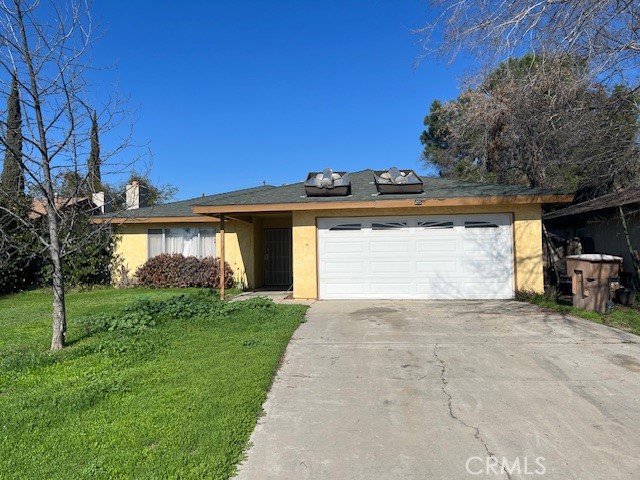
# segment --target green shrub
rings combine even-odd
[[[15,292],[26,289],[36,282],[36,275],[38,262],[34,255],[28,253],[24,253],[16,249],[12,248],[8,250],[7,256],[0,261],[0,295]]]
[[[177,295],[162,301],[151,301],[147,299],[141,299],[126,306],[118,314],[110,315],[101,313],[76,319],[76,323],[84,327],[88,334],[98,331],[126,331],[136,333],[149,329],[164,321],[197,317],[216,318],[227,317],[234,312],[251,310],[258,316],[263,312],[272,312],[276,305],[268,298],[259,297],[240,302],[222,302],[218,296],[212,293],[205,295]]]
[[[209,258],[199,259],[195,257],[186,257],[180,254],[163,254],[150,259],[136,271],[135,277],[140,285],[158,288],[174,287],[183,288],[189,287],[210,288],[219,288],[220,273],[219,275],[220,259]],[[225,287],[230,288],[234,285],[234,274],[229,264],[225,262]]]
[[[6,193],[2,192],[0,187],[0,295],[26,289],[36,282],[36,275],[39,264],[39,252],[42,247],[37,240],[29,226],[22,223],[16,218],[27,218],[30,208],[31,198],[19,194],[16,198],[8,199]]]
[[[97,285],[108,285],[111,281],[111,269],[115,247],[116,237],[108,230],[101,226],[90,224],[90,214],[79,212],[69,218],[65,217],[60,225],[60,236],[64,239],[62,263],[66,287],[89,287]],[[53,269],[49,256],[45,253],[41,260],[41,267],[38,273],[40,283],[44,286],[52,285]]]
[[[248,299],[241,302],[236,302],[235,305],[242,307],[240,308],[259,310],[272,310],[276,307],[274,303],[271,299],[264,297],[255,297]]]

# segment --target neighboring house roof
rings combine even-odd
[[[635,204],[640,205],[640,188],[630,188],[625,190],[604,195],[597,198],[576,204],[548,213],[543,216],[543,220],[554,220],[574,216],[589,216],[593,214],[605,214],[612,209],[617,209],[617,207],[631,205]]]
[[[63,197],[55,197],[55,204],[57,209],[61,209],[73,207],[75,206],[85,208],[95,208],[89,198],[85,196],[86,197],[71,197],[67,198]],[[42,199],[34,199],[31,204],[31,210],[28,216],[32,219],[38,218],[47,214],[45,203]]]
[[[389,206],[402,206],[407,202],[423,202],[461,199],[460,204],[469,205],[482,203],[481,199],[504,199],[504,204],[509,202],[530,203],[569,202],[573,197],[556,191],[515,186],[475,183],[428,177],[423,177],[423,192],[414,194],[379,194],[374,183],[373,170],[364,170],[350,174],[351,186],[351,195],[345,196],[310,197],[305,195],[304,182],[300,182],[277,187],[271,186],[263,186],[154,206],[103,216],[125,221],[129,219],[157,219],[186,218],[198,219],[198,213],[222,213],[234,211],[286,211],[291,209],[330,208],[329,204],[340,205],[345,208],[357,208],[373,202],[389,202]],[[200,217],[201,221],[211,221],[210,217]]]

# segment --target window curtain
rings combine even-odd
[[[185,256],[199,256],[198,241],[198,229],[188,228],[183,230],[183,249],[181,253]]]
[[[216,256],[216,250],[215,229],[184,228],[173,228],[169,229],[148,229],[148,251],[149,259],[162,253],[171,254],[181,254],[185,256],[193,256],[201,258]]]
[[[163,229],[148,229],[148,258],[154,257],[163,253]]]
[[[184,249],[184,244],[183,229],[165,229],[165,248],[164,253],[171,254],[182,254]]]
[[[201,258],[210,257],[216,257],[216,246],[215,229],[200,229],[200,243],[199,254]]]

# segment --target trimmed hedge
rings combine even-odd
[[[180,254],[162,254],[150,259],[136,271],[135,275],[139,285],[160,288],[172,287],[177,288],[195,287],[208,288],[219,288],[220,270],[220,259],[208,257],[203,259],[195,257],[186,257]],[[229,264],[225,262],[225,287],[230,289],[234,284],[234,273]]]

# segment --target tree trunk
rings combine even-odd
[[[51,350],[61,350],[65,345],[66,323],[65,295],[64,288],[64,275],[63,275],[57,219],[53,207],[49,206],[50,211],[48,215],[50,242],[50,256],[53,266],[53,311],[52,334]]]

